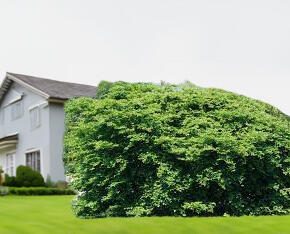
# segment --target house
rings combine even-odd
[[[26,165],[41,173],[45,179],[49,176],[54,181],[65,180],[64,169],[62,160],[63,146],[63,137],[65,129],[65,119],[64,104],[69,98],[84,96],[91,97],[95,97],[97,92],[97,87],[86,85],[70,83],[24,75],[7,73],[0,88],[0,163],[5,173],[11,176],[16,175],[16,168],[20,165]]]

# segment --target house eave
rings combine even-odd
[[[51,97],[47,99],[49,103],[56,103],[63,104],[68,100],[66,99],[52,98]]]
[[[9,73],[6,74],[6,78],[7,78],[19,84],[20,85],[21,85],[31,91],[47,99],[49,98],[49,95],[42,91],[38,89],[37,89],[34,87],[21,80]],[[1,95],[0,97],[1,99]],[[2,87],[1,88],[2,90]]]
[[[0,87],[0,105],[2,101],[5,94],[9,88],[11,84],[13,81],[6,77],[5,78],[2,83]]]

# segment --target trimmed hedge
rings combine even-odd
[[[21,165],[17,167],[16,174],[16,181],[17,187],[40,187],[45,186],[45,184],[43,176],[38,172],[34,170],[27,166],[25,166]]]
[[[45,186],[45,183],[43,178],[41,174],[27,166],[25,166],[21,165],[17,167],[16,173],[16,177],[14,176],[10,176],[7,174],[5,174],[5,181],[3,185],[5,186],[14,187],[41,187]]]
[[[73,190],[69,189],[48,188],[44,187],[9,187],[8,190],[8,194],[11,195],[74,195],[75,193]]]
[[[131,84],[119,83],[104,92],[100,100],[85,98],[72,99],[66,103],[66,133],[64,143],[64,160],[68,175],[72,178],[72,187],[81,193],[73,203],[73,210],[78,217],[134,216],[178,216],[257,215],[290,214],[290,127],[289,118],[273,107],[262,102],[221,90],[200,88],[192,85],[162,87],[150,84]]]

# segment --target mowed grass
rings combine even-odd
[[[38,234],[45,233],[50,233],[54,234],[59,233],[98,233],[139,234],[151,234],[188,233],[192,234],[197,233],[223,234],[228,233],[238,233],[242,234],[259,233],[265,234],[269,233],[286,234],[290,233],[290,216],[246,217],[233,217],[225,218],[221,217],[215,218],[199,218],[197,217],[191,218],[159,217],[141,218],[107,218],[86,220],[77,218],[72,214],[70,205],[73,196],[6,196],[0,198],[0,234],[17,233],[34,233]]]

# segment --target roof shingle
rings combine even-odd
[[[66,100],[75,97],[79,97],[83,96],[90,97],[96,97],[97,91],[97,87],[88,85],[73,83],[59,81],[31,76],[12,73],[7,73],[16,78],[50,96],[49,97],[49,98]]]

